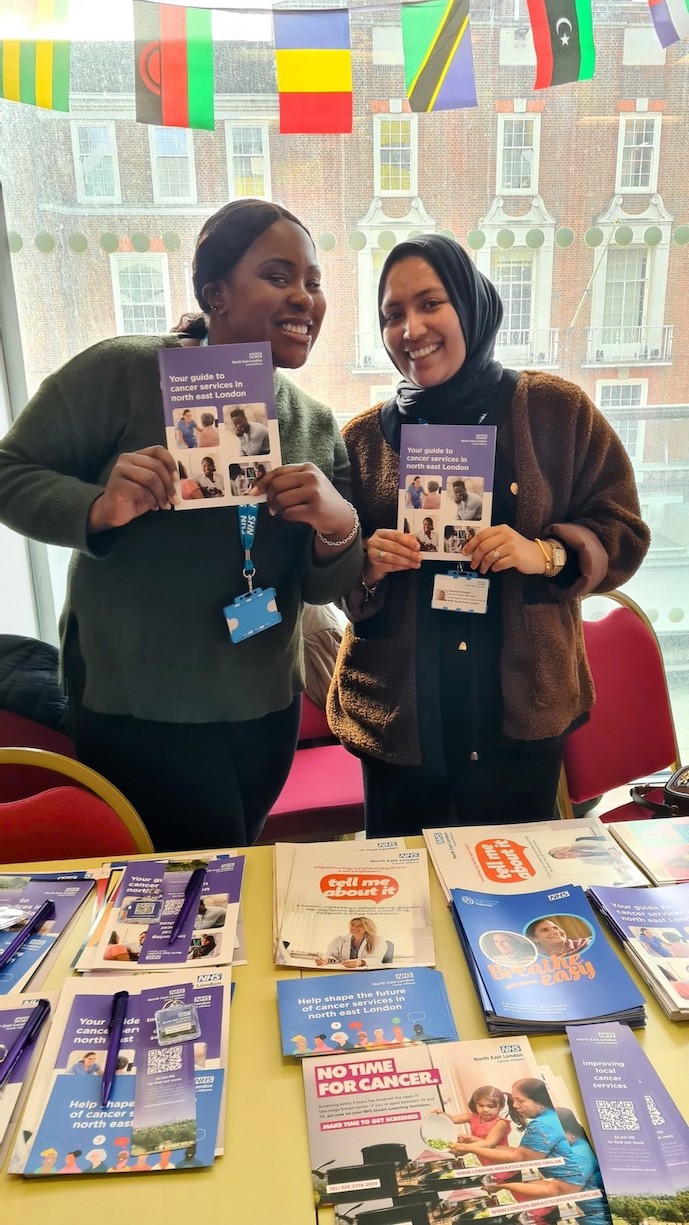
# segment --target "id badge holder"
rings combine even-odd
[[[282,618],[277,606],[275,589],[271,587],[266,589],[256,588],[235,598],[234,602],[223,609],[232,642],[239,643],[281,622]]]
[[[282,616],[278,609],[275,587],[266,588],[254,587],[255,567],[251,557],[251,549],[255,536],[258,517],[258,507],[254,504],[245,504],[238,507],[239,528],[241,541],[244,551],[243,575],[247,583],[248,591],[236,597],[233,602],[222,609],[230,635],[231,641],[236,644],[256,635],[281,622]]]
[[[453,612],[467,612],[483,614],[487,611],[488,594],[490,583],[489,579],[472,571],[464,571],[456,569],[444,574],[437,574],[434,579],[431,607],[435,609]]]
[[[168,1001],[162,1008],[154,1014],[157,1041],[159,1046],[166,1046],[198,1038],[202,1032],[196,1006],[192,1003],[175,1003]]]

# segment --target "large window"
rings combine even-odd
[[[128,255],[112,256],[113,288],[118,334],[154,334],[166,332],[170,322],[169,287],[165,257],[161,255],[144,256]]]
[[[75,122],[72,126],[72,139],[78,200],[84,202],[117,203],[120,198],[120,188],[117,158],[115,123]]]
[[[226,129],[229,193],[231,198],[242,197],[250,197],[269,199],[271,195],[268,129],[266,125],[246,125],[227,122]]]
[[[654,192],[657,188],[661,115],[638,114],[623,115],[620,120],[620,126],[616,180],[616,190],[622,192]]]
[[[374,194],[384,196],[414,196],[417,191],[417,162],[416,125],[415,116],[391,115],[375,115],[375,139]]]
[[[193,136],[192,132],[185,129],[152,127],[150,131],[151,159],[154,198],[157,203],[166,204],[173,204],[194,202],[196,198],[196,185],[194,161]]]
[[[0,182],[7,220],[12,278],[0,267],[0,288],[14,278],[21,340],[16,346],[30,395],[44,378],[86,347],[114,334],[163,332],[196,305],[193,287],[193,248],[203,221],[228,200],[249,196],[278,201],[301,219],[313,234],[328,304],[323,329],[306,365],[290,377],[345,421],[393,388],[399,377],[383,348],[377,318],[377,282],[388,250],[411,235],[432,232],[455,235],[479,269],[494,280],[505,305],[495,353],[508,368],[549,371],[577,384],[597,403],[631,455],[644,514],[653,529],[650,556],[628,589],[655,618],[682,724],[689,730],[689,436],[689,187],[685,151],[689,146],[689,94],[682,46],[662,50],[642,0],[622,6],[609,0],[593,6],[598,62],[593,80],[548,90],[533,90],[535,56],[526,3],[502,0],[472,6],[473,58],[480,99],[478,107],[413,114],[403,92],[403,48],[399,10],[350,9],[354,78],[352,132],[345,135],[281,134],[270,12],[258,13],[252,0],[236,0],[246,13],[214,11],[216,127],[212,132],[153,127],[135,122],[131,4],[124,0],[101,4],[73,0],[70,114],[0,100]],[[49,550],[56,606],[61,604],[64,568]],[[0,8],[19,12],[22,0],[0,0]],[[26,398],[10,388],[14,414]],[[322,0],[300,0],[301,7],[322,7]],[[12,555],[25,558],[23,540]]]
[[[497,193],[516,194],[538,193],[538,140],[540,133],[540,116],[530,115],[499,115],[498,120],[498,148]]]

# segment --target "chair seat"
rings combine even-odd
[[[330,839],[342,833],[356,832],[364,827],[362,774],[360,761],[339,744],[298,749],[285,785],[270,814],[258,843],[272,842],[301,837]]]
[[[0,842],[4,860],[9,863],[82,857],[87,846],[89,856],[109,858],[115,855],[136,853],[138,848],[135,841],[118,816],[104,800],[77,786],[53,788],[9,803],[0,803]]]
[[[606,824],[613,822],[651,819],[659,815],[649,808],[643,808],[631,800],[626,803],[600,815],[601,821]],[[649,797],[656,802],[663,802],[663,788],[655,788],[649,792]]]

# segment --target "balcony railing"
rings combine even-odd
[[[673,325],[657,325],[655,326],[625,326],[594,328],[587,329],[587,363],[600,366],[617,365],[667,363],[671,361],[673,335]]]
[[[522,367],[548,367],[556,366],[558,362],[559,329],[554,328],[542,329],[527,329],[519,330],[504,328],[497,335],[495,353],[497,359],[507,364]]]

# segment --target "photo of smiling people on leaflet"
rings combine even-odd
[[[387,941],[379,936],[376,923],[371,918],[358,916],[350,920],[348,932],[331,940],[324,955],[315,958],[316,964],[320,966],[336,964],[341,968],[350,970],[372,968],[379,968],[386,959],[387,949]]]
[[[439,234],[423,234],[396,245],[382,265],[378,291],[379,320],[385,349],[402,376],[392,399],[359,412],[342,429],[352,469],[352,497],[360,515],[365,541],[364,571],[343,601],[349,618],[326,709],[332,731],[363,763],[366,833],[373,838],[419,834],[431,812],[435,826],[552,820],[565,735],[586,720],[595,698],[581,630],[581,596],[618,589],[638,570],[648,548],[651,533],[642,520],[632,466],[617,433],[580,387],[549,372],[505,370],[493,354],[504,311],[497,289],[456,241]],[[447,600],[432,607],[435,580],[448,574],[450,560],[426,560],[416,533],[398,530],[402,425],[496,429],[497,442],[490,526],[468,528],[482,495],[471,484],[486,479],[457,471],[444,474],[441,498],[456,528],[465,519],[463,548],[451,560],[488,582],[479,589],[468,579],[455,579],[452,613]],[[441,532],[442,552],[450,555],[452,537]]]
[[[331,410],[294,385],[282,372],[304,367],[320,332],[326,305],[314,242],[304,224],[283,206],[243,197],[225,205],[204,222],[193,251],[192,282],[201,313],[183,316],[173,334],[119,336],[96,343],[49,376],[0,442],[0,522],[26,536],[74,550],[62,624],[62,664],[70,699],[71,731],[78,757],[118,787],[138,811],[156,847],[171,851],[254,843],[287,777],[297,744],[304,679],[300,623],[303,604],[336,601],[361,578],[362,554],[358,517],[350,501],[349,459]],[[201,412],[191,412],[184,457],[167,449],[158,355],[163,350],[256,342],[271,345],[282,461],[256,481],[261,496],[253,550],[260,586],[274,589],[281,621],[236,643],[230,639],[223,609],[248,591],[237,506],[223,506],[217,492],[229,483],[229,472],[193,447]],[[178,459],[209,505],[195,504],[197,515],[175,513]],[[226,407],[218,405],[218,419],[227,430]]]

